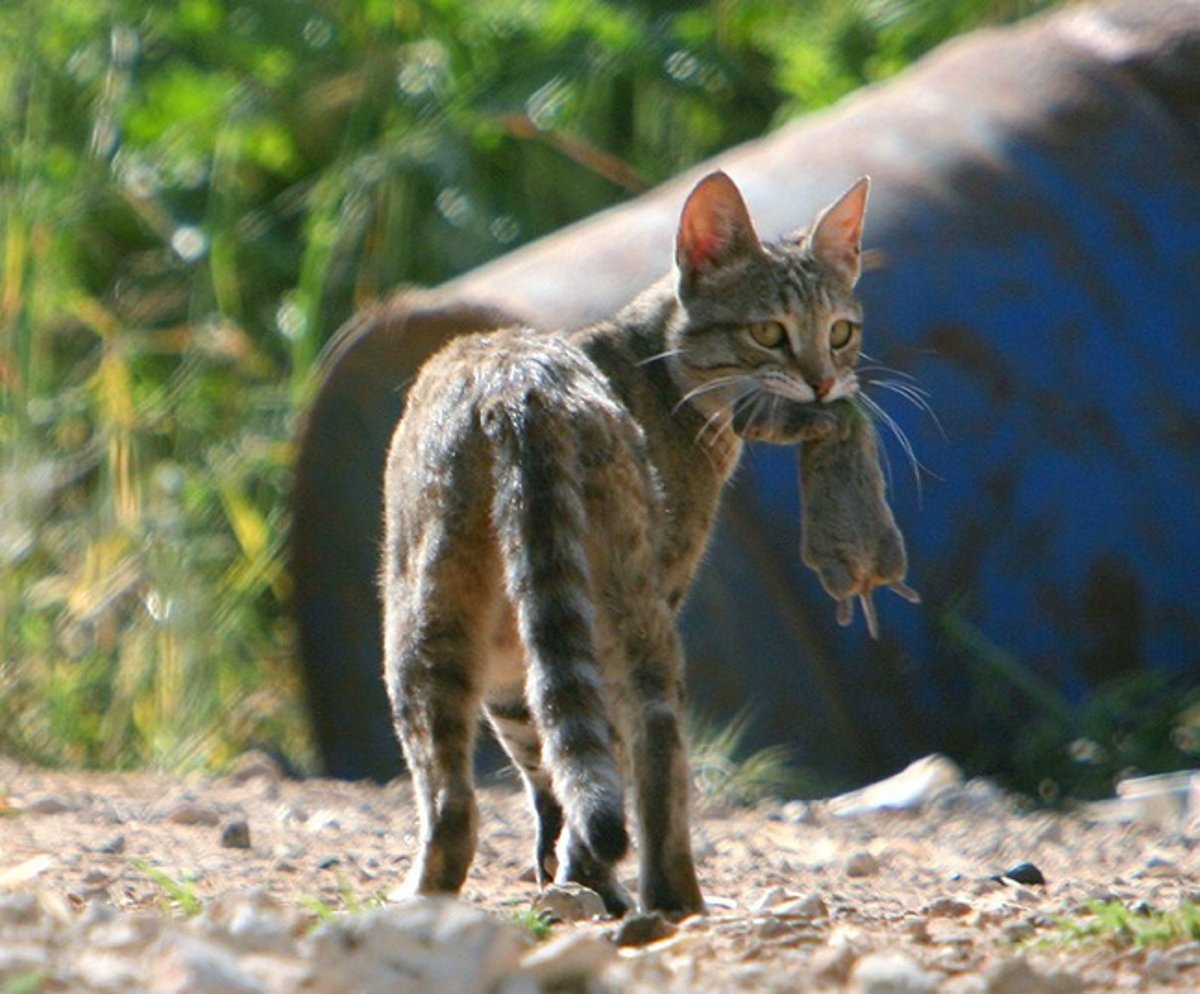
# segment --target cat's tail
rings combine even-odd
[[[575,431],[531,393],[521,405],[492,408],[482,424],[493,445],[494,522],[505,565],[507,592],[514,606],[528,665],[527,694],[542,742],[542,759],[572,829],[602,863],[611,864],[624,855],[630,842],[625,823],[622,782],[615,755],[613,726],[606,706],[601,669],[597,655],[587,547],[588,521],[581,483]]]

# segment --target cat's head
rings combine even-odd
[[[689,401],[714,425],[729,425],[745,437],[783,443],[795,442],[804,413],[857,393],[856,365],[860,351],[862,308],[852,292],[861,272],[861,235],[870,181],[865,176],[816,217],[810,228],[776,242],[760,242],[740,192],[726,173],[714,172],[700,181],[690,194],[683,209],[676,240],[676,268],[679,317],[668,330],[671,369]]]

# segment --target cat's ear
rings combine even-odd
[[[861,275],[862,262],[861,239],[870,183],[869,177],[863,176],[834,203],[821,212],[809,233],[809,245],[814,256],[836,275],[852,287]]]
[[[690,193],[683,208],[676,240],[676,261],[680,273],[681,287],[690,289],[704,275],[760,250],[760,242],[754,229],[745,203],[736,185],[724,172],[717,171],[700,180]]]

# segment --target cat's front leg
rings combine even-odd
[[[904,540],[887,503],[878,444],[873,425],[857,406],[847,400],[831,406],[838,419],[838,429],[807,440],[800,449],[799,459],[803,504],[801,553],[804,563],[816,571],[826,592],[838,602],[838,622],[847,626],[853,619],[855,599],[860,601],[871,637],[878,637],[878,625],[873,598],[873,589],[884,586],[913,603],[919,602],[919,595],[904,583],[907,572],[907,559]]]

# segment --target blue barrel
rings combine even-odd
[[[902,447],[890,440],[891,502],[909,544],[910,580],[926,598],[919,608],[881,593],[881,640],[834,625],[834,606],[799,559],[799,502],[795,451],[755,445],[745,458],[683,620],[696,706],[718,714],[752,710],[752,744],[790,743],[799,763],[830,781],[862,780],[936,748],[992,771],[1008,768],[1032,721],[1053,719],[1068,729],[1085,695],[1115,678],[1147,672],[1200,683],[1200,618],[1193,592],[1200,575],[1200,386],[1200,4],[1194,0],[1139,0],[1068,8],[1012,29],[983,32],[946,46],[898,79],[727,153],[635,201],[530,245],[422,297],[401,298],[360,317],[329,352],[324,382],[301,440],[293,544],[302,657],[321,750],[333,774],[386,776],[400,767],[382,703],[374,583],[383,448],[403,400],[399,387],[438,341],[486,321],[486,308],[497,307],[541,328],[572,327],[612,311],[668,267],[679,206],[698,175],[720,166],[737,180],[764,237],[799,226],[861,173],[874,178],[865,239],[878,264],[859,284],[866,308],[864,380],[893,380],[925,390],[938,421],[886,385],[867,387],[906,435],[922,466],[917,485]]]

